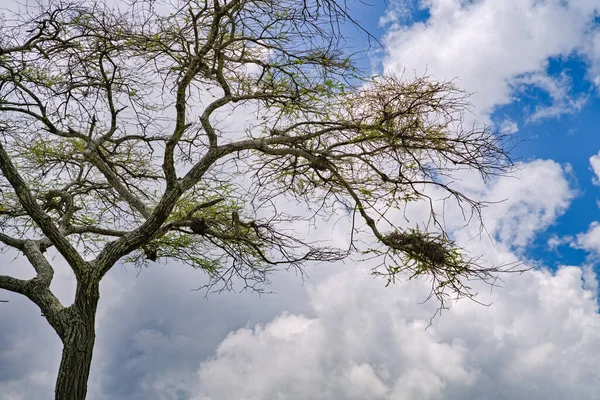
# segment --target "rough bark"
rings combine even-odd
[[[56,385],[55,395],[56,400],[82,400],[86,398],[87,388],[87,383],[89,375],[93,352],[95,337],[94,326],[85,324],[75,324],[64,343],[60,367]]]
[[[98,283],[94,282],[88,285],[78,287],[76,298],[74,304],[60,316],[60,328],[58,333],[63,343],[62,357],[56,384],[55,395],[55,400],[85,400],[87,392],[87,386],[93,354],[95,339],[95,317],[99,298]]]

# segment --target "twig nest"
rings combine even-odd
[[[404,252],[412,258],[429,263],[435,266],[440,266],[446,264],[450,255],[442,240],[434,236],[416,231],[410,232],[403,232],[395,231],[388,234],[384,237],[385,243],[393,249]]]
[[[206,234],[206,233],[208,229],[208,225],[205,220],[204,218],[198,218],[193,220],[190,224],[190,228],[194,233],[202,235]]]
[[[321,171],[325,171],[329,169],[329,163],[326,157],[322,155],[320,155],[310,160],[310,166],[316,170]]]

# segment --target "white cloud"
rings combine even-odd
[[[498,239],[503,243],[509,246],[523,247],[530,243],[537,233],[545,229],[555,222],[557,217],[563,214],[576,194],[569,184],[569,167],[562,167],[556,162],[549,160],[537,160],[526,164],[522,164],[517,172],[512,177],[504,177],[496,181],[491,187],[485,198],[490,201],[503,201],[495,206],[484,210],[484,220],[488,221],[488,229],[494,232]]]
[[[595,32],[591,40],[587,41],[584,45],[584,52],[587,56],[591,64],[588,73],[590,77],[598,88],[600,85],[600,32]]]
[[[486,398],[543,399],[592,398],[600,375],[592,367],[599,361],[600,323],[595,297],[596,279],[591,271],[573,267],[564,268],[554,274],[548,271],[531,271],[522,275],[506,276],[505,286],[490,293],[489,287],[473,284],[481,302],[494,304],[488,307],[464,300],[453,305],[425,331],[438,305],[434,302],[419,304],[429,295],[430,285],[426,280],[410,281],[384,289],[384,281],[369,277],[369,265],[362,265],[338,273],[309,287],[310,300],[315,316],[283,314],[269,323],[232,332],[219,346],[214,357],[201,364],[195,399],[278,399],[283,400],[310,399],[465,399]],[[516,259],[506,248],[527,244],[540,231],[553,222],[569,204],[573,194],[567,178],[569,169],[551,161],[538,160],[521,166],[515,177],[502,177],[485,186],[470,174],[465,179],[469,191],[487,199],[509,199],[487,208],[484,216],[491,234],[501,240],[494,246],[486,240],[472,240],[474,226],[457,232],[460,243],[490,262],[510,262]],[[446,219],[452,230],[460,225],[463,216],[455,210],[447,210]],[[409,216],[421,215],[420,204],[406,211]]]
[[[552,78],[545,74],[549,57],[568,55],[577,51],[591,53],[593,47],[594,33],[590,26],[599,8],[598,1],[572,0],[568,2],[557,0],[540,1],[530,0],[485,0],[473,1],[451,0],[422,0],[421,5],[429,9],[430,19],[407,27],[397,24],[392,26],[385,39],[387,54],[384,64],[385,69],[398,72],[415,69],[419,74],[425,70],[439,79],[453,79],[457,77],[459,86],[474,94],[472,100],[478,112],[485,114],[492,112],[495,106],[510,103],[513,99],[513,85],[523,79],[549,92],[554,101],[550,108],[536,110],[533,117],[538,118],[576,111],[584,102],[585,98],[569,99],[564,77]]]
[[[201,299],[202,294],[188,290],[201,283],[201,274],[183,267],[156,265],[135,278],[137,271],[112,270],[103,285],[96,354],[90,382],[90,399],[186,399],[193,395],[200,399],[341,399],[386,399],[491,398],[486,395],[502,388],[509,398],[518,398],[536,385],[543,385],[568,363],[577,364],[570,381],[577,392],[569,392],[558,378],[540,393],[562,393],[564,398],[587,397],[587,378],[574,357],[586,352],[584,363],[600,361],[591,349],[600,348],[592,331],[598,323],[590,310],[594,303],[591,292],[581,289],[581,270],[568,268],[556,276],[544,271],[509,278],[505,290],[497,290],[487,299],[488,287],[481,288],[481,301],[495,301],[489,309],[464,300],[435,320],[435,326],[424,331],[436,307],[436,303],[417,304],[427,296],[428,283],[420,280],[385,289],[383,280],[372,280],[368,267],[348,264],[326,270],[342,271],[324,279],[321,272],[308,271],[315,279],[308,284],[308,300],[297,277],[283,274],[276,279],[286,283],[272,287],[278,294],[261,298],[242,296],[213,296],[207,303]],[[528,242],[563,211],[573,195],[567,180],[568,169],[550,161],[537,161],[522,165],[515,177],[502,177],[486,185],[475,175],[466,175],[460,184],[476,197],[491,200],[509,199],[484,210],[489,232],[503,241],[494,248],[486,239],[472,240],[476,226],[458,232],[460,242],[477,254],[485,253],[487,262],[514,262],[515,256],[502,250],[509,246]],[[24,398],[42,398],[51,391],[60,356],[58,339],[41,317],[33,305],[23,299],[3,321],[0,343],[0,353],[20,368],[12,377],[0,377],[0,393],[19,393]],[[61,297],[71,292],[72,279],[60,262],[55,285]],[[427,217],[428,205],[413,204],[406,213],[412,222]],[[452,231],[464,223],[461,213],[447,206],[446,220]],[[23,329],[36,332],[34,339],[19,347]],[[200,369],[200,386],[193,374],[201,360],[214,353]],[[4,265],[2,273],[12,273],[23,265]],[[233,332],[214,350],[232,328]]]
[[[587,251],[595,253],[600,255],[600,223],[597,221],[593,221],[590,225],[587,232],[578,234],[574,242],[572,243],[573,247],[583,249]]]
[[[563,72],[557,77],[551,77],[544,73],[536,72],[522,75],[514,78],[512,85],[516,91],[526,90],[527,87],[533,86],[543,90],[549,95],[552,100],[552,105],[536,105],[527,119],[534,122],[549,118],[559,117],[566,114],[573,114],[580,111],[587,101],[588,97],[585,93],[574,98],[570,94],[571,87],[572,83],[570,78]]]
[[[571,241],[571,247],[577,248],[585,250],[596,255],[600,255],[600,222],[594,221],[589,226],[587,231],[578,234],[575,239]],[[592,179],[592,183],[597,186],[600,186],[600,153],[591,156],[589,160],[591,169],[595,175]]]
[[[571,241],[571,247],[577,248],[585,250],[596,255],[600,255],[600,222],[594,221],[589,226],[587,231],[578,234],[575,239]],[[600,153],[591,156],[589,160],[590,164],[590,169],[594,172],[594,176],[592,179],[592,183],[597,186],[600,186]],[[596,202],[600,205],[600,203]]]
[[[379,21],[379,25],[384,27],[391,24],[391,25],[398,24],[399,21],[405,20],[410,17],[414,10],[410,7],[409,3],[404,1],[390,1],[384,14]]]
[[[500,125],[500,129],[502,133],[507,134],[514,134],[514,133],[518,132],[519,128],[517,123],[513,120],[509,118],[505,118]]]
[[[560,246],[564,245],[569,244],[573,241],[573,237],[569,235],[562,237],[557,236],[559,235],[553,234],[547,241],[547,245],[549,249],[554,251],[558,249]]]
[[[268,324],[236,331],[220,344],[214,358],[201,364],[196,399],[276,399],[284,400],[307,399],[460,399],[543,399],[594,398],[600,373],[596,367],[600,360],[600,319],[594,293],[581,287],[582,269],[568,266],[553,274],[547,271],[536,271],[508,278],[504,289],[499,289],[485,299],[495,302],[488,308],[468,301],[458,302],[426,331],[434,304],[416,304],[428,291],[427,281],[414,281],[386,289],[380,280],[365,279],[364,271],[342,272],[311,288],[311,301],[317,314],[315,318],[284,314]]]
[[[489,202],[482,210],[482,218],[487,232],[501,244],[510,248],[522,248],[531,243],[535,236],[553,224],[566,210],[577,193],[572,186],[572,170],[569,164],[561,165],[551,160],[535,160],[528,163],[517,164],[514,171],[508,176],[497,177],[486,184],[476,171],[463,172],[454,176],[454,187],[472,198]],[[476,236],[479,227],[476,223],[471,224],[465,229],[460,229],[465,223],[461,210],[454,204],[446,202],[443,209],[447,230],[452,231],[469,246],[471,245],[468,239]],[[486,240],[474,242],[475,247],[485,246]],[[420,218],[426,218],[426,212],[422,212]],[[427,208],[414,203],[413,207]]]
[[[189,399],[188,386],[193,380],[198,361],[209,356],[229,331],[245,325],[268,322],[284,310],[297,313],[307,313],[308,306],[301,279],[293,274],[283,273],[273,277],[273,285],[268,287],[276,293],[261,297],[249,293],[239,294],[235,293],[213,294],[206,300],[203,291],[192,291],[206,282],[205,274],[188,266],[155,264],[142,271],[129,267],[117,266],[107,274],[101,285],[101,297],[97,319],[97,338],[88,390],[90,400],[142,400]],[[11,300],[0,304],[0,400],[52,399],[62,348],[59,338],[39,312],[39,308],[23,296],[0,290],[0,299]],[[72,296],[73,277],[67,266],[55,259],[56,272],[53,284],[54,291],[67,305]],[[1,254],[0,259],[0,273],[24,278],[32,276],[31,268],[21,256],[11,263],[15,254]]]
[[[600,151],[598,154],[594,155],[589,159],[590,165],[591,168],[595,175],[595,176],[592,181],[594,185],[599,186],[600,186]]]

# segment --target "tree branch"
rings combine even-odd
[[[104,176],[110,184],[123,198],[133,209],[138,211],[144,218],[148,218],[150,214],[145,204],[134,194],[124,186],[119,177],[102,158],[98,153],[97,144],[95,143],[90,146],[84,154],[88,160],[92,162]]]
[[[69,264],[73,270],[76,276],[80,276],[87,267],[87,264],[54,223],[50,217],[45,213],[37,203],[27,185],[18,172],[11,160],[2,143],[0,143],[0,169],[13,188],[20,202],[23,207],[38,225],[42,231],[57,249]]]
[[[0,289],[8,290],[9,291],[27,296],[28,297],[30,281],[26,280],[23,280],[4,275],[0,275]]]

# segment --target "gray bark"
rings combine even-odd
[[[99,286],[95,279],[91,279],[90,283],[86,285],[79,285],[74,304],[55,317],[51,324],[58,328],[57,332],[63,343],[63,352],[56,383],[55,400],[85,400],[87,392],[87,386],[93,354],[95,339],[95,319],[99,297]]]

